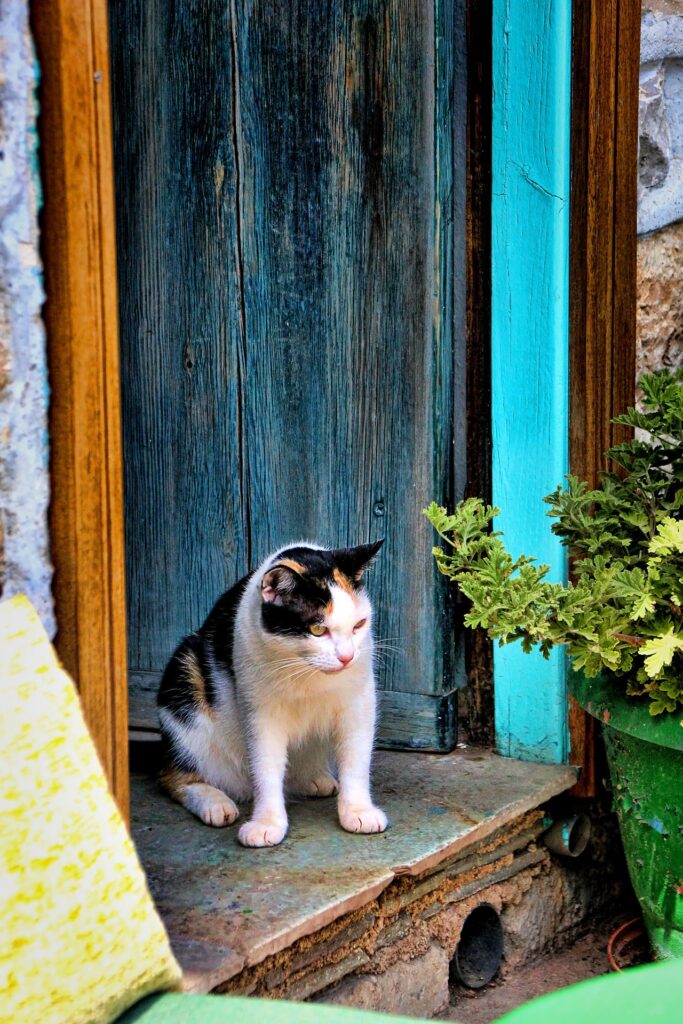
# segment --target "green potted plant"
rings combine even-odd
[[[451,514],[434,503],[424,511],[446,546],[433,548],[438,567],[472,603],[464,622],[471,628],[481,627],[500,644],[520,641],[526,652],[538,646],[546,657],[555,644],[564,644],[572,661],[571,691],[582,706],[603,723],[614,798],[631,878],[642,908],[655,956],[683,956],[683,521],[683,369],[673,373],[664,371],[642,377],[643,410],[631,409],[614,421],[636,429],[636,437],[606,452],[616,471],[603,474],[596,491],[572,477],[545,498],[553,526],[572,556],[572,581],[565,585],[547,582],[548,567],[524,555],[514,560],[490,525],[499,511],[474,498],[461,502]]]

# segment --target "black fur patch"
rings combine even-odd
[[[232,675],[233,671],[233,652],[234,630],[236,615],[241,600],[249,581],[253,575],[253,571],[241,579],[219,598],[199,632],[200,637],[210,642],[217,662]]]
[[[301,546],[288,548],[278,553],[278,558],[291,559],[301,564],[306,570],[307,578],[321,585],[328,586],[332,582],[335,569],[341,571],[349,580],[356,590],[361,588],[361,579],[363,571],[378,552],[384,542],[382,539],[376,542],[351,548],[341,548],[329,550],[317,550]]]
[[[335,581],[335,570],[342,573],[348,580],[352,590],[361,590],[361,577],[364,568],[377,552],[383,541],[372,544],[348,549],[319,550],[301,546],[292,547],[280,551],[274,561],[274,567],[280,559],[286,564],[287,560],[301,566],[301,572],[291,572],[295,588],[281,594],[281,603],[264,602],[262,606],[262,624],[266,631],[290,636],[307,635],[311,624],[322,621],[324,608],[331,599],[330,587]]]
[[[183,723],[189,723],[198,711],[197,692],[191,681],[186,659],[193,658],[203,681],[203,698],[210,709],[214,706],[216,698],[210,658],[211,652],[219,667],[232,676],[233,670],[233,653],[234,625],[238,606],[251,575],[250,573],[219,598],[200,630],[184,638],[174,652],[163,674],[157,701],[159,707],[167,709]]]
[[[384,539],[375,542],[350,548],[337,549],[329,553],[335,559],[336,565],[342,573],[347,576],[358,590],[361,578],[365,570],[383,545]]]
[[[196,715],[198,709],[196,693],[190,681],[186,660],[187,657],[196,657],[202,646],[201,642],[197,634],[192,634],[182,640],[171,657],[163,673],[157,700],[158,707],[168,709],[180,722],[187,723]],[[205,686],[205,693],[209,704],[208,693],[209,688]],[[197,668],[201,672],[201,664],[198,660]]]
[[[307,635],[311,624],[317,622],[321,622],[323,618],[322,610],[330,599],[329,589],[319,590],[320,596],[317,600],[308,598],[295,591],[284,599],[285,604],[262,603],[262,625],[267,632],[290,636]]]

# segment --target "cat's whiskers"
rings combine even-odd
[[[379,651],[384,652],[399,653],[397,654],[403,653],[403,648],[396,645],[391,644],[387,643],[380,643],[374,645],[375,653]]]
[[[269,683],[275,681],[283,683],[276,689],[285,689],[288,684],[299,680],[306,676],[313,675],[318,669],[314,666],[307,664],[302,664],[302,658],[281,661],[272,666],[269,672],[265,675],[261,677],[261,683]]]
[[[269,667],[268,671],[263,674],[260,678],[260,683],[268,683],[279,678],[290,678],[291,670],[295,668],[301,668],[301,659],[293,659],[288,662],[280,662]]]

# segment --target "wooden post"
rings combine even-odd
[[[493,285],[494,502],[506,510],[501,524],[514,551],[533,553],[562,573],[563,552],[552,543],[539,497],[561,481],[568,437],[570,471],[594,484],[604,463],[602,452],[625,435],[609,421],[633,401],[635,388],[636,184],[640,2],[629,0],[568,0],[553,7],[545,3],[499,11],[494,24],[494,80]],[[498,747],[505,752],[531,758],[563,757],[564,657],[546,666],[505,650],[496,660],[496,714]],[[576,795],[590,795],[596,790],[592,722],[572,703],[569,715],[569,759],[583,769]],[[567,39],[572,12],[571,204],[567,223]],[[569,228],[570,268],[567,280],[567,224]]]
[[[492,72],[491,59],[492,0],[469,0],[467,7],[468,109],[467,126],[467,397],[467,497],[478,496],[490,504],[491,500],[491,135]],[[471,743],[487,746],[493,745],[494,728],[493,649],[483,630],[465,632],[466,663],[468,684],[460,693],[459,715]]]
[[[586,0],[574,4],[572,108],[572,158],[570,300],[570,463],[572,473],[596,486],[600,469],[606,468],[603,451],[626,437],[626,428],[614,426],[610,419],[635,401],[635,341],[637,210],[638,86],[641,0]],[[572,702],[570,713],[570,761],[583,767],[575,795],[592,795],[595,791],[594,720]]]
[[[128,812],[126,652],[115,236],[106,0],[36,0],[31,4],[32,26],[41,73],[39,134],[43,192],[42,245],[47,300],[45,308],[51,395],[51,549],[55,569],[54,590],[58,627],[57,648],[64,665],[77,682],[87,721],[120,808]]]
[[[566,555],[558,539],[551,534],[542,498],[556,487],[568,470],[568,302],[571,7],[568,0],[555,3],[493,4],[492,341],[493,503],[502,509],[499,525],[514,556],[524,553],[551,565],[553,581],[566,578]],[[496,746],[502,754],[529,760],[562,762],[567,756],[566,667],[564,652],[556,649],[547,661],[537,652],[526,656],[517,644],[494,651]]]

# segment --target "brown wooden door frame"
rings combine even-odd
[[[30,13],[41,73],[40,153],[43,185],[42,246],[47,298],[45,314],[52,399],[50,420],[52,501],[50,523],[59,654],[78,684],[87,719],[120,806],[128,806],[126,640],[115,235],[106,0],[33,0]],[[570,459],[573,472],[594,480],[602,450],[618,436],[608,421],[633,399],[635,369],[637,89],[639,60],[640,0],[576,0],[574,7],[572,162],[570,359],[571,363]],[[482,248],[491,242],[488,214],[482,213],[482,223],[470,224],[468,234],[470,382],[484,388],[490,312],[482,291],[488,274]],[[470,31],[477,34],[476,59],[471,63],[470,142],[483,139],[490,148],[481,98],[490,95],[490,64],[480,38],[490,20],[491,0],[469,0]],[[486,737],[491,707],[490,679],[480,650],[473,668],[469,715],[471,729]],[[591,725],[574,709],[571,715],[572,762],[584,765],[582,792],[594,791]],[[485,154],[469,161],[473,217],[487,200],[472,172],[487,174]],[[481,445],[470,467],[474,487],[484,490],[491,475],[486,464],[488,444]],[[473,427],[486,405],[485,398],[472,404]]]
[[[58,628],[56,644],[60,658],[78,686],[86,718],[119,806],[128,813],[127,689],[121,438],[120,434],[116,262],[106,0],[32,0],[31,21],[41,73],[39,135],[44,202],[40,221],[46,297],[45,312],[50,385],[51,487],[50,532],[54,577],[53,588]]]
[[[627,437],[627,429],[610,423],[612,418],[634,402],[636,366],[636,288],[638,104],[641,0],[574,0],[571,148],[570,296],[570,464],[572,473],[596,486],[599,471],[607,467],[602,452]],[[583,767],[575,795],[594,795],[596,787],[594,719],[570,702],[570,761]]]
[[[570,472],[596,485],[605,449],[625,436],[625,430],[610,423],[612,417],[633,403],[635,390],[635,349],[638,85],[641,0],[573,0],[570,253]],[[471,424],[468,440],[469,494],[491,499],[490,438],[479,426],[490,407],[490,228],[491,138],[490,128],[492,0],[470,0],[468,9],[469,102],[468,129],[468,175],[470,199],[468,231],[468,420]],[[461,711],[466,731],[474,742],[493,743],[493,670],[490,644],[478,634],[468,634],[468,687]],[[594,721],[571,700],[569,713],[570,761],[583,769],[574,794],[584,796],[595,794],[596,778]]]

